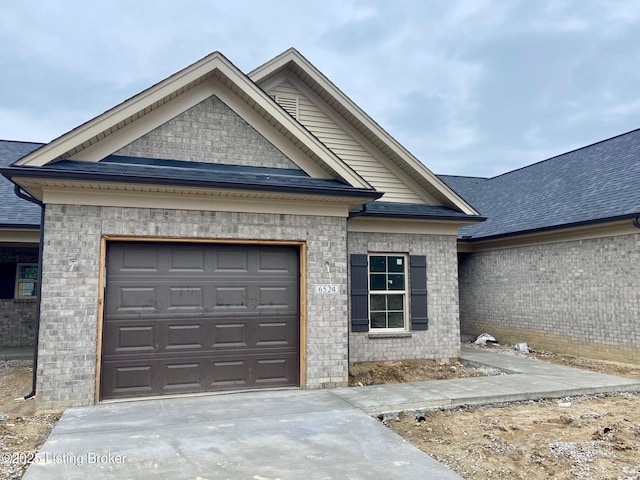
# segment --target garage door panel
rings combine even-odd
[[[123,285],[114,282],[106,299],[107,309],[112,312],[126,313],[154,313],[158,312],[159,303],[158,296],[158,288],[154,286],[135,285]]]
[[[161,376],[165,379],[162,389],[166,392],[177,391],[181,391],[185,389],[190,389],[194,391],[199,390],[202,386],[201,382],[203,365],[201,359],[200,361],[180,362],[173,363],[169,362],[162,364],[160,368],[164,369],[164,375]]]
[[[205,286],[188,286],[167,286],[168,296],[168,300],[167,311],[175,311],[179,310],[184,312],[188,311],[193,312],[204,312],[205,310],[204,302],[205,292]]]
[[[103,365],[103,379],[101,388],[110,392],[110,398],[116,398],[143,396],[148,396],[156,393],[152,384],[153,380],[153,366],[151,362],[147,362],[139,365],[121,365],[108,363]]]
[[[255,346],[260,347],[285,347],[295,345],[297,344],[297,330],[294,330],[291,326],[292,321],[285,321],[273,320],[271,321],[259,322],[256,329],[256,337]]]
[[[295,386],[299,384],[299,292],[298,251],[296,247],[204,244],[134,243],[116,242],[108,245],[106,294],[103,328],[102,380],[101,389],[102,398],[119,398],[173,393],[240,389],[279,386]]]
[[[261,273],[278,274],[283,274],[296,273],[293,271],[294,267],[297,271],[297,265],[294,265],[290,258],[285,251],[263,251],[257,253],[257,266],[256,271]]]
[[[264,287],[257,286],[257,297],[258,299],[256,307],[259,310],[276,310],[290,311],[295,308],[294,302],[297,298],[295,285],[280,285],[276,286]]]
[[[248,287],[244,286],[232,286],[226,285],[224,286],[217,286],[213,287],[213,308],[218,311],[230,312],[234,310],[241,309],[243,312],[247,310],[247,301],[249,297]]]
[[[205,334],[203,326],[199,324],[181,324],[177,325],[169,325],[166,331],[166,337],[165,342],[162,342],[167,350],[199,350],[203,349],[202,341],[205,337]]]
[[[246,324],[244,321],[236,321],[229,323],[216,323],[213,328],[212,348],[216,349],[227,348],[246,348],[247,344],[246,339],[248,338]]]
[[[228,248],[215,251],[215,261],[214,272],[218,274],[242,273],[243,274],[249,272],[249,253],[245,249],[235,248]]]
[[[188,272],[190,273],[205,272],[205,251],[200,247],[194,247],[190,248],[185,248],[173,250],[169,254],[169,259],[168,272],[175,273],[181,273]]]
[[[142,247],[132,247],[119,252],[119,271],[124,272],[139,272],[154,273],[158,271],[159,264],[158,259],[158,250],[146,248],[141,246]]]
[[[229,358],[224,360],[215,360],[211,361],[210,369],[212,376],[209,386],[212,390],[242,389],[248,387],[250,380],[247,373],[250,369],[245,358],[241,358],[231,359]]]
[[[289,383],[292,379],[290,378],[292,370],[297,373],[297,368],[292,368],[292,362],[297,362],[297,356],[292,354],[288,356],[280,358],[262,358],[256,360],[256,384],[262,386],[278,386]]]
[[[137,353],[148,354],[155,351],[155,330],[153,324],[146,324],[132,325],[127,322],[123,323],[114,323],[106,324],[103,328],[103,354],[107,355],[112,354],[130,354]]]

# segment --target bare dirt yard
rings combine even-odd
[[[388,426],[429,455],[446,464],[466,479],[597,479],[640,480],[640,396],[633,394],[547,400],[482,407],[407,413],[386,422]],[[0,480],[18,480],[61,415],[59,411],[36,411],[34,400],[19,400],[31,387],[32,372],[30,361],[0,361]],[[498,370],[472,368],[459,363],[441,363],[425,360],[413,360],[390,363],[367,363],[352,366],[350,384],[356,386],[362,385],[483,376],[499,374]],[[545,352],[527,354],[543,360],[640,380],[640,366],[610,363]],[[489,347],[507,354],[520,354],[507,347]]]
[[[629,393],[608,396],[604,395],[501,404],[480,407],[405,413],[396,418],[385,418],[385,424],[394,431],[426,453],[451,468],[464,478],[469,480],[498,479],[565,479],[640,480],[640,396]],[[425,361],[407,361],[382,364],[361,364],[353,366],[351,384],[387,383],[496,374],[490,370],[468,368],[458,363],[448,364]],[[545,361],[640,380],[640,366],[606,362],[547,352],[517,353],[508,347],[494,346],[489,347],[504,354],[532,356]]]
[[[20,479],[52,428],[59,419],[61,412],[36,412],[34,400],[21,400],[22,396],[31,390],[32,376],[32,362],[23,360],[5,361],[0,361],[0,480],[9,480]]]
[[[498,370],[490,368],[480,368],[468,367],[459,362],[447,363],[439,363],[432,360],[407,360],[396,362],[364,362],[353,365],[350,369],[349,386],[355,387],[366,386],[376,384],[401,383],[429,380],[436,380],[456,378],[466,378],[501,374]]]

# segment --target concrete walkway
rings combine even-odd
[[[346,388],[331,390],[334,394],[347,401],[370,415],[382,414],[410,410],[418,410],[465,405],[478,405],[514,401],[518,401],[623,391],[640,391],[640,379],[634,380],[543,362],[532,357],[505,355],[489,349],[479,349],[471,347],[463,347],[461,356],[464,363],[479,366],[486,366],[499,369],[508,374],[496,376],[419,382],[400,384],[377,385],[360,388]]]
[[[534,359],[503,355],[492,351],[463,348],[462,361],[508,370],[508,375],[314,391],[293,390],[250,392],[113,403],[68,409],[43,446],[36,459],[23,478],[27,480],[128,478],[133,479],[282,479],[411,479],[461,479],[457,475],[400,438],[370,416],[406,410],[419,410],[468,404],[480,404],[618,391],[640,391],[640,382],[546,363]]]

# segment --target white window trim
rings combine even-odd
[[[20,266],[38,267],[38,263],[16,263],[16,274],[14,295],[14,299],[33,299],[37,298],[37,293],[35,295],[28,295],[30,296],[21,295],[22,289],[20,288],[21,284],[29,283],[33,283],[35,287],[36,293],[38,289],[38,278],[34,279],[20,279]]]
[[[404,253],[390,252],[370,252],[368,255],[367,277],[369,316],[369,331],[374,334],[379,333],[388,333],[409,332],[408,322],[409,316],[409,287],[408,254]],[[371,290],[371,258],[376,256],[392,256],[404,258],[403,266],[405,279],[404,290]],[[371,322],[371,294],[382,294],[385,293],[403,295],[403,311],[404,327],[394,328],[373,328]]]

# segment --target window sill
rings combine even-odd
[[[37,297],[33,297],[29,298],[14,298],[13,301],[15,303],[32,303],[36,301],[37,299]]]
[[[368,338],[373,339],[401,338],[412,338],[412,332],[371,332],[368,334]]]

